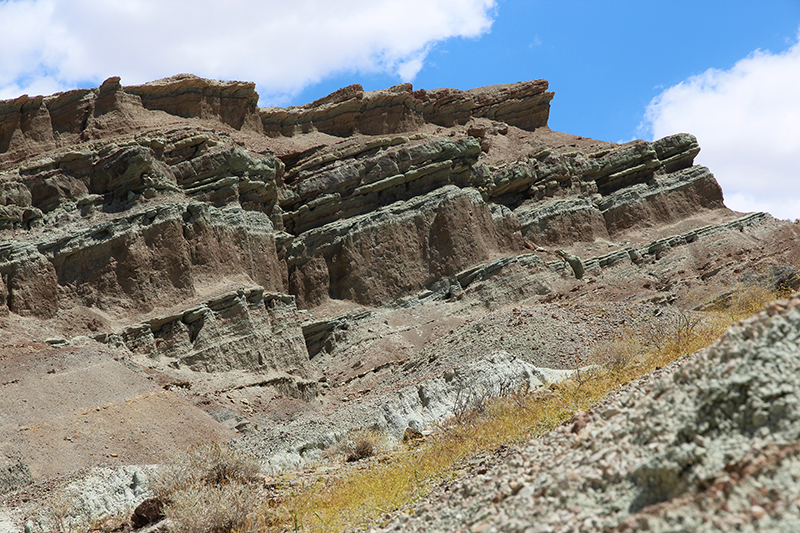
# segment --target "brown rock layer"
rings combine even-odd
[[[257,105],[258,97],[253,83],[211,81],[187,74],[183,74],[139,86],[121,87],[119,77],[108,78],[99,88],[74,90],[47,97],[23,95],[19,98],[0,102],[0,169],[51,149],[72,145],[91,139],[123,134],[163,125],[166,116],[213,120],[237,129],[261,130]],[[168,115],[158,115],[152,111],[163,111]]]
[[[224,82],[205,79],[189,74],[181,74],[172,77],[136,86],[128,86],[124,88],[125,93],[136,95],[141,99],[141,103],[145,109],[163,111],[171,115],[187,118],[196,118],[217,120],[238,130],[245,128],[260,131],[260,122],[257,116],[258,95],[255,91],[255,84],[251,82],[228,81]]]
[[[276,424],[276,412],[327,406],[334,393],[340,400],[379,385],[432,338],[461,319],[431,311],[431,325],[405,327],[401,338],[384,339],[383,332],[397,325],[378,318],[351,353],[336,350],[346,343],[349,326],[378,313],[437,302],[464,303],[463,313],[528,301],[585,298],[618,290],[615,297],[664,302],[678,298],[660,278],[674,275],[658,263],[667,254],[699,244],[680,262],[681,288],[710,280],[725,267],[726,277],[745,275],[703,248],[722,234],[741,255],[757,241],[739,233],[771,224],[766,214],[736,219],[723,205],[721,189],[708,169],[692,164],[700,148],[692,135],[678,134],[653,142],[637,141],[619,145],[551,131],[546,125],[552,95],[545,80],[471,89],[414,90],[409,83],[370,93],[354,84],[306,106],[259,109],[253,83],[212,81],[183,75],[125,88],[113,77],[98,88],[0,102],[0,331],[29,328],[53,346],[80,346],[87,358],[101,341],[108,378],[95,373],[100,393],[128,379],[147,399],[124,407],[114,395],[114,413],[143,424],[137,405],[161,411],[173,406],[213,439]],[[56,440],[22,436],[14,425],[31,417],[16,410],[6,428],[36,477],[56,472],[54,455],[33,453],[38,444],[56,450]],[[54,431],[74,430],[70,417],[42,421]],[[159,426],[160,435],[185,429],[172,417]],[[88,435],[85,450],[98,450],[102,443]],[[173,445],[195,443],[195,438],[175,438]],[[791,273],[776,270],[776,279],[792,280]],[[93,409],[100,400],[93,399],[80,409]],[[171,390],[176,396],[161,396],[158,388]],[[42,375],[36,383],[57,383]],[[198,406],[215,418],[200,416]]]
[[[0,269],[7,293],[8,308],[14,313],[50,318],[60,309],[80,305],[112,312],[128,309],[148,312],[156,307],[167,305],[175,299],[185,299],[196,295],[196,286],[205,280],[240,274],[270,290],[280,290],[285,286],[283,270],[278,261],[271,221],[261,213],[238,210],[219,212],[197,203],[186,206],[167,204],[116,221],[98,225],[64,238],[42,240],[33,245],[10,243],[0,245]],[[237,242],[236,254],[227,253],[230,242]]]
[[[331,224],[308,232],[294,242],[287,255],[291,278],[305,279],[312,272],[328,273],[327,279],[318,274],[331,298],[352,300],[362,304],[380,304],[424,288],[437,280],[454,274],[469,265],[488,259],[492,253],[504,251],[490,212],[477,191],[449,186],[407,202],[394,204],[370,214]],[[321,257],[325,258],[326,268],[317,261],[308,266],[308,257]],[[312,291],[302,293],[301,299],[314,299]]]
[[[285,109],[271,108],[263,109],[260,114],[264,130],[269,135],[281,135],[290,136],[314,130],[338,136],[348,136],[353,134],[378,135],[411,131],[427,122],[445,127],[465,124],[472,118],[489,118],[528,130],[546,126],[553,93],[546,91],[548,84],[544,79],[513,84],[491,86],[462,91],[457,89],[413,90],[411,84],[403,84],[381,91],[365,92],[360,85],[352,85],[307,105]]]

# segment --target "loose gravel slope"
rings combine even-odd
[[[472,474],[445,484],[412,509],[396,513],[382,531],[549,532],[632,531],[682,532],[697,531],[800,531],[800,297],[771,304],[766,310],[731,328],[717,343],[626,389],[590,413],[582,414],[550,434],[514,449],[502,450],[487,464],[474,467]]]

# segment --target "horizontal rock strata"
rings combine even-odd
[[[430,123],[447,127],[467,123],[471,117],[486,117],[528,130],[546,126],[553,93],[547,92],[548,84],[544,79],[513,84],[490,86],[463,91],[455,89],[413,90],[411,84],[403,84],[381,91],[365,92],[360,85],[351,85],[307,105],[285,109],[269,108],[260,110],[260,117],[266,134],[290,136],[306,132],[313,129],[336,136],[348,136],[354,134],[377,135],[410,131],[425,123]]]
[[[775,257],[775,252],[759,247],[768,242],[795,243],[798,230],[781,225],[764,213],[741,217],[725,209],[721,189],[708,168],[692,164],[699,151],[697,140],[689,133],[619,145],[551,131],[547,125],[552,95],[544,79],[461,91],[456,89],[414,90],[409,83],[378,91],[349,86],[304,107],[260,108],[253,83],[212,81],[185,74],[131,87],[112,77],[97,88],[0,101],[0,330],[16,339],[2,346],[21,362],[28,350],[54,359],[73,354],[93,362],[89,400],[65,405],[58,416],[37,418],[25,406],[9,405],[2,451],[7,474],[0,483],[8,491],[64,470],[55,451],[65,435],[81,434],[86,448],[70,448],[64,455],[82,468],[111,460],[109,454],[77,459],[83,449],[96,454],[111,434],[76,432],[75,412],[99,425],[108,418],[95,411],[106,393],[111,403],[107,412],[132,421],[120,450],[134,458],[135,432],[148,430],[144,408],[158,413],[174,410],[214,441],[237,435],[266,458],[284,452],[284,464],[319,456],[347,431],[370,424],[399,437],[408,426],[421,429],[451,412],[458,384],[436,367],[436,342],[469,316],[523,301],[561,303],[567,308],[573,299],[591,300],[595,294],[652,305],[676,301],[701,284],[714,285],[712,297],[719,299],[732,290],[724,282],[748,276],[773,275],[773,285],[797,280],[790,266],[776,260],[736,268],[736,263]],[[541,366],[501,352],[506,330],[487,340],[482,352],[459,347],[458,363],[464,377],[490,389],[504,378],[531,385],[550,382]],[[151,422],[169,446],[194,444],[196,435],[180,435],[186,428],[173,416]],[[305,413],[347,403],[310,438]],[[549,356],[547,364],[561,365],[560,380],[583,357],[574,350]],[[31,385],[75,391],[77,381],[37,374]],[[555,341],[547,349],[516,338],[514,346],[553,352],[563,343]],[[296,419],[302,437],[285,436],[284,424]],[[130,381],[137,398],[108,391]],[[18,427],[41,424],[51,436]],[[715,248],[720,242],[732,242],[726,257]],[[397,324],[428,312],[429,321]],[[29,394],[9,382],[8,391]],[[71,375],[92,364],[70,367]]]
[[[108,78],[100,88],[74,90],[46,97],[25,95],[13,100],[0,102],[0,169],[50,149],[77,144],[91,139],[126,133],[162,125],[166,116],[217,120],[236,129],[253,128],[260,131],[260,123],[257,118],[257,96],[253,83],[212,81],[189,75],[179,75],[140,86],[121,87],[119,77]],[[162,115],[150,111],[166,113]]]
[[[46,238],[38,242],[8,242],[0,245],[0,271],[6,291],[7,309],[17,314],[51,317],[61,308],[76,304],[103,309],[136,308],[146,312],[172,298],[188,298],[195,294],[194,284],[202,277],[240,272],[271,289],[283,288],[282,272],[277,259],[271,222],[265,214],[237,209],[220,211],[200,203],[188,204],[161,204],[141,212],[57,237]],[[232,240],[239,244],[234,255],[222,252]]]
[[[153,318],[142,324],[128,326],[118,333],[97,335],[96,340],[113,345],[122,345],[135,354],[140,354],[177,369],[186,366],[194,371],[219,372],[237,369],[260,371],[264,370],[281,371],[292,370],[304,375],[308,356],[293,297],[281,294],[266,294],[261,286],[225,294],[192,308],[170,315]]]
[[[310,257],[324,257],[330,283],[328,292],[332,298],[349,299],[366,305],[389,301],[409,291],[420,290],[441,277],[453,274],[468,264],[488,258],[490,253],[499,250],[498,240],[490,212],[477,191],[448,186],[406,202],[398,202],[369,214],[333,223],[308,232],[293,241],[286,255],[291,275],[304,270],[304,259]]]

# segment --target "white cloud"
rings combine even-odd
[[[435,43],[454,37],[477,37],[489,31],[496,12],[496,0],[290,0],[196,0],[190,3],[176,0],[15,0],[0,2],[0,100],[24,94],[46,94],[71,88],[82,82],[98,83],[110,76],[121,75],[123,84],[138,84],[186,71],[209,78],[256,81],[263,102],[293,94],[329,75],[342,72],[387,73],[407,82],[413,79],[423,66],[427,53]]]
[[[710,168],[723,188],[727,205],[734,210],[743,211],[766,210],[780,219],[800,219],[800,33],[797,41],[783,53],[771,53],[758,50],[738,62],[729,70],[711,69],[665,90],[651,102],[647,109],[640,133],[656,138],[679,132],[689,132],[696,135],[702,150],[696,161]]]

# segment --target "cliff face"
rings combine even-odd
[[[708,168],[692,164],[700,146],[689,133],[619,145],[551,131],[546,125],[552,94],[543,80],[471,89],[414,90],[408,83],[373,93],[353,85],[303,107],[259,109],[253,83],[221,82],[183,75],[125,88],[113,77],[98,88],[0,102],[0,327],[21,333],[16,345],[53,350],[35,339],[50,337],[48,345],[95,350],[128,371],[148,374],[154,391],[165,388],[213,416],[222,429],[270,424],[281,400],[320,409],[334,381],[341,396],[372,388],[477,309],[494,309],[527,299],[545,302],[631,299],[637,302],[685,302],[700,283],[714,296],[724,296],[729,281],[766,274],[773,283],[794,282],[786,267],[796,255],[797,229],[760,214],[742,218],[724,207],[722,191]],[[433,312],[427,327],[408,317],[385,319],[385,338],[367,318],[408,308],[436,309],[445,302],[461,311]],[[18,448],[41,475],[59,471],[52,458],[37,456],[35,441],[19,441]],[[562,367],[577,363],[573,353],[562,356]]]
[[[678,135],[653,143],[638,142],[623,146],[596,143],[583,150],[548,144],[536,137],[537,128],[545,132],[549,98],[544,80],[464,91],[415,91],[406,85],[368,94],[353,86],[301,108],[257,110],[253,84],[212,82],[186,75],[124,89],[114,77],[98,88],[37,99],[21,98],[4,104],[5,171],[0,177],[3,227],[28,233],[18,242],[7,242],[1,251],[6,310],[48,318],[75,304],[113,311],[130,308],[147,311],[172,298],[195,296],[198,278],[237,273],[270,290],[294,293],[303,304],[316,305],[326,297],[380,305],[497,254],[524,249],[524,245],[557,244],[605,238],[638,225],[672,222],[699,209],[723,208],[721,191],[707,168],[690,166],[699,149],[693,136]],[[304,130],[321,139],[312,148],[282,155],[250,152],[228,135],[239,130],[260,131],[272,135],[301,135]],[[533,132],[523,156],[494,165],[486,157],[494,137],[508,135],[509,125]],[[464,132],[396,134],[421,129],[428,124],[456,127],[469,123]],[[179,117],[230,126],[229,134],[180,123]],[[222,250],[234,240],[233,254]],[[341,140],[322,135],[353,136]],[[165,121],[173,126],[153,129]]]

